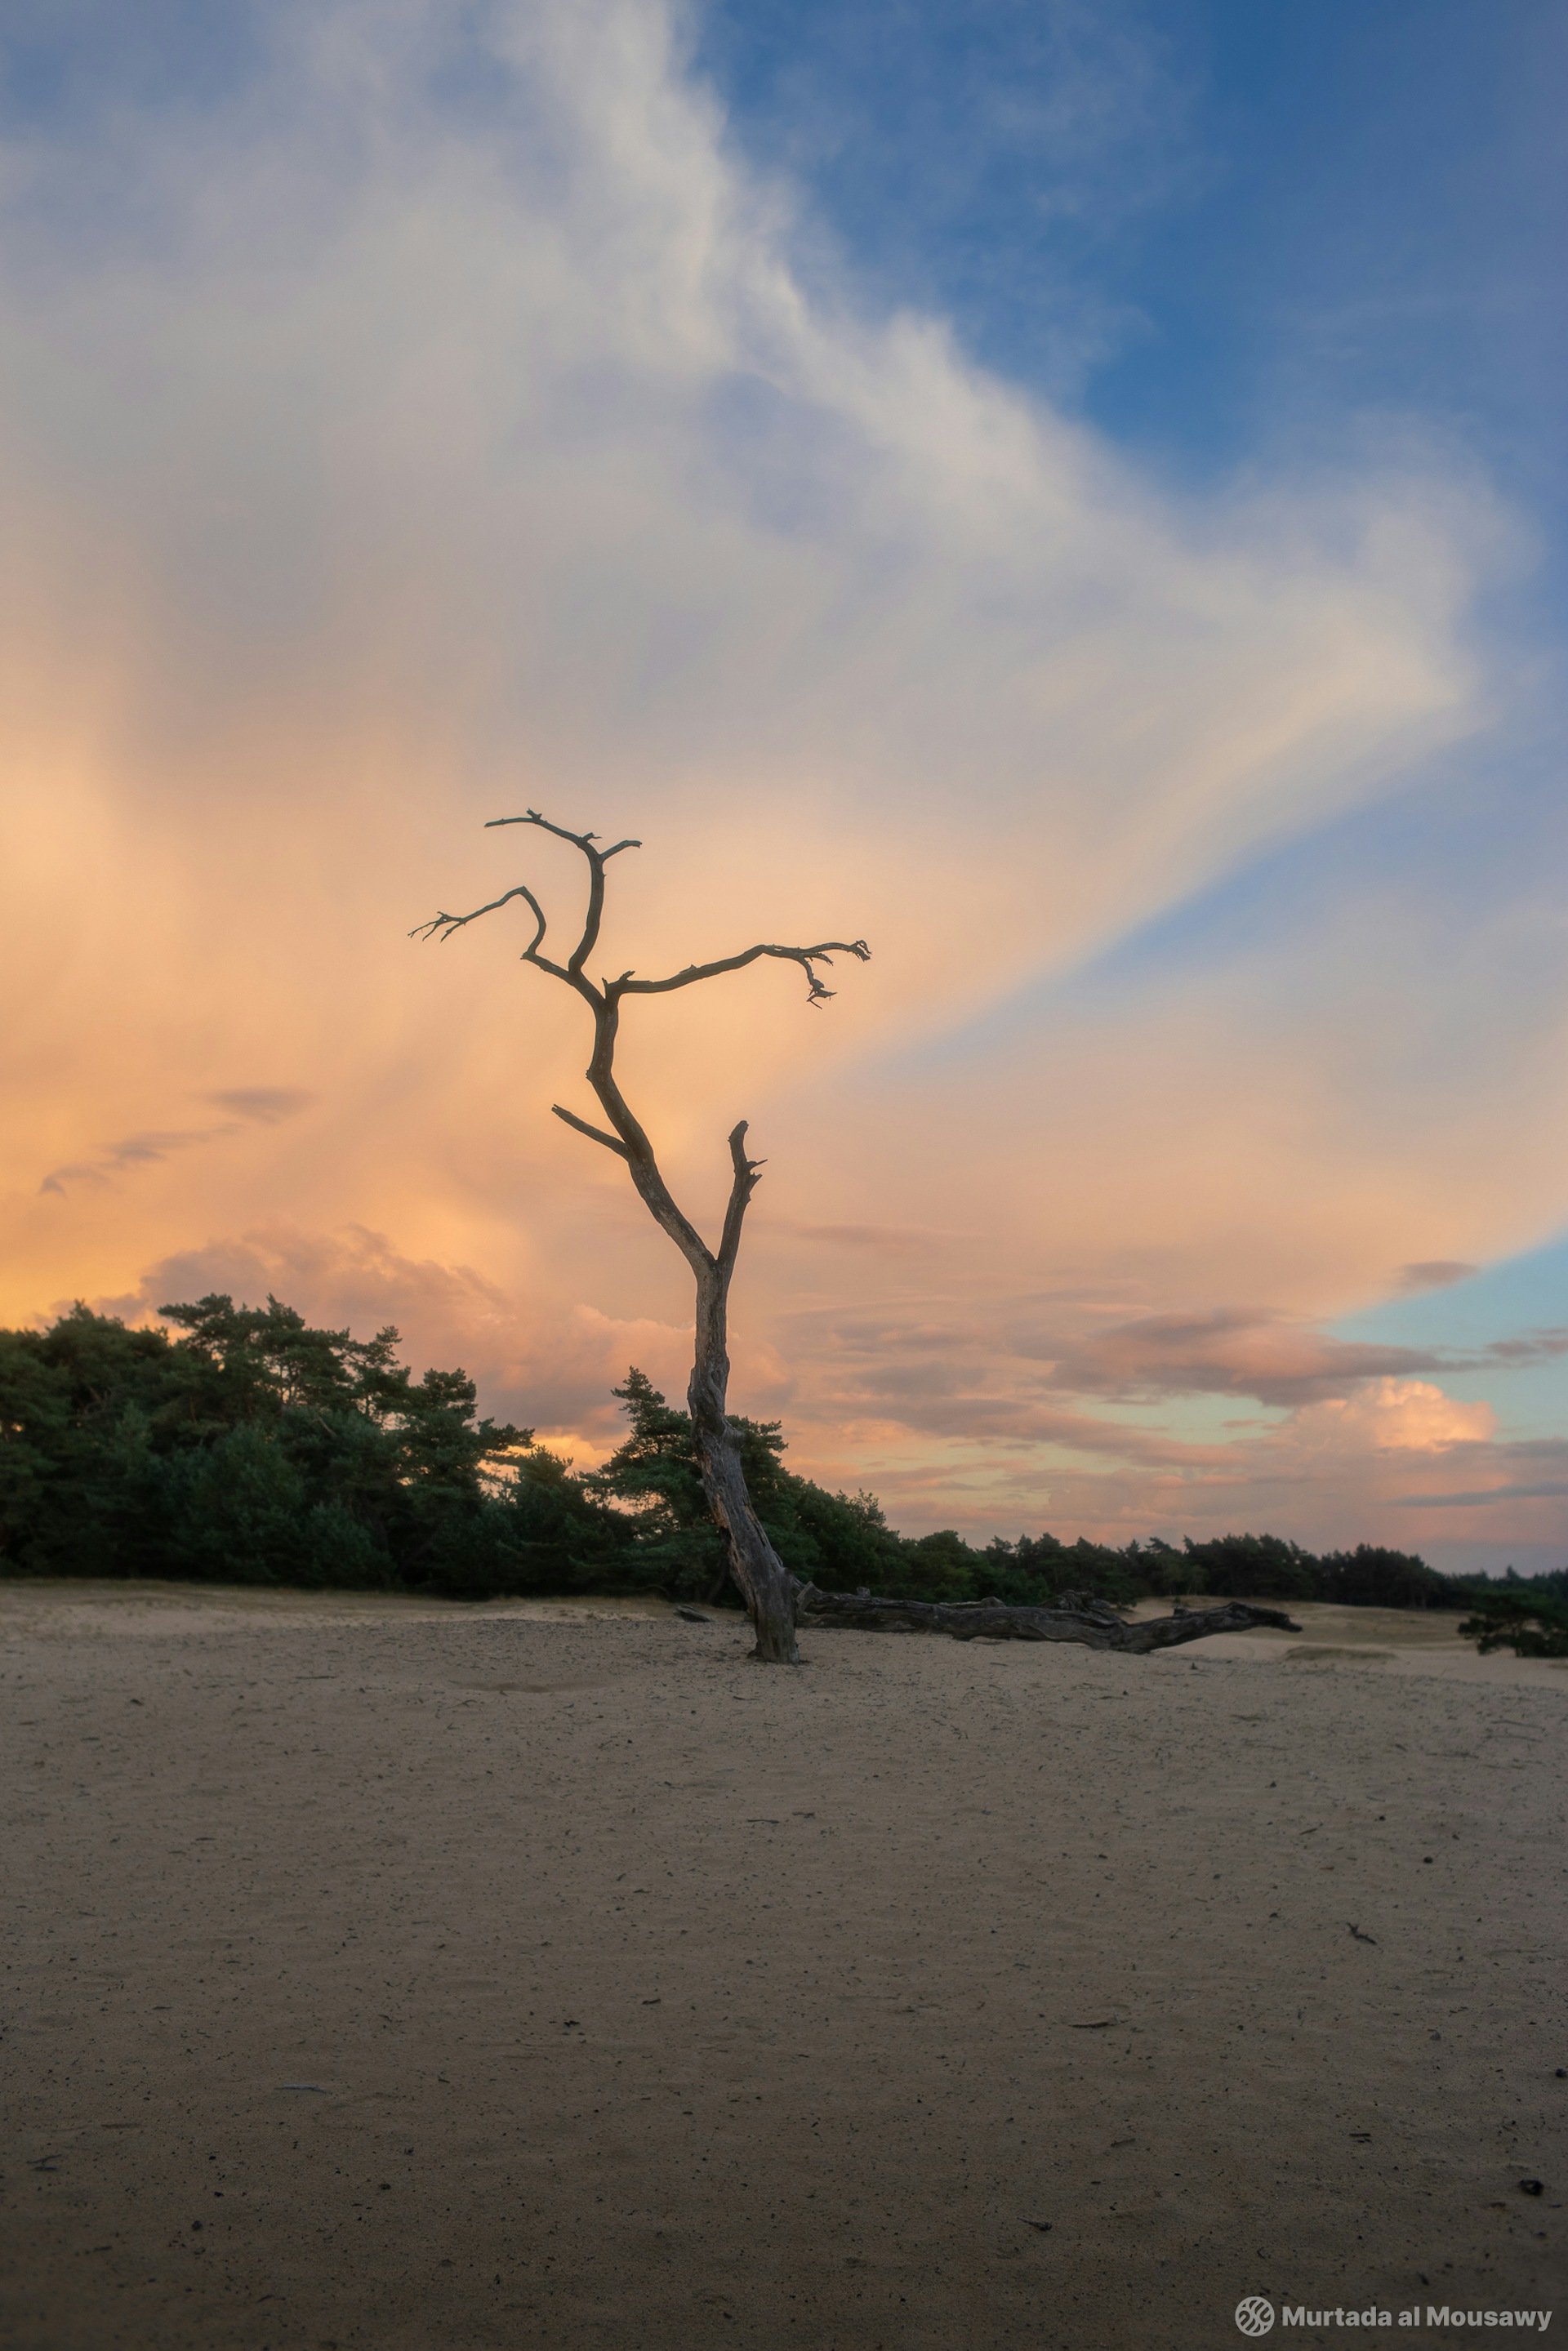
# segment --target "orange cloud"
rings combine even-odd
[[[0,277],[0,434],[7,1004],[0,1061],[13,1145],[0,1201],[0,1312],[22,1320],[78,1293],[147,1311],[172,1290],[274,1288],[324,1321],[403,1324],[424,1358],[464,1362],[504,1408],[591,1450],[615,1426],[606,1387],[634,1359],[673,1386],[689,1305],[683,1270],[605,1158],[549,1119],[552,1100],[584,1108],[581,1008],[525,970],[503,915],[438,949],[405,935],[441,904],[478,904],[527,874],[567,925],[580,884],[568,852],[478,827],[528,805],[645,842],[616,865],[606,963],[651,971],[768,938],[868,935],[875,957],[818,1014],[773,970],[635,1008],[622,1058],[677,1189],[711,1223],[724,1196],[724,1132],[743,1114],[768,1163],[737,1294],[738,1408],[786,1413],[798,1461],[982,1525],[1004,1511],[1118,1525],[1271,1497],[1305,1533],[1396,1452],[1365,1429],[1437,1426],[1438,1406],[1364,1403],[1445,1369],[1411,1351],[1346,1349],[1312,1328],[1410,1273],[1430,1286],[1551,1228],[1565,1137],[1561,1012],[1486,1025],[1497,957],[1464,968],[1447,927],[1395,892],[1346,898],[1342,925],[1270,935],[1238,962],[1096,994],[1081,977],[1152,917],[1394,790],[1487,722],[1494,683],[1471,611],[1513,542],[1485,487],[1389,444],[1360,467],[1178,499],[1074,423],[968,362],[938,320],[862,316],[851,288],[805,286],[777,197],[747,178],[655,0],[560,0],[489,20],[496,117],[455,123],[430,65],[427,9],[328,4],[269,18],[268,103],[195,124],[124,118],[112,154],[37,144]],[[1223,1429],[1215,1398],[1344,1413],[1286,1435]],[[141,190],[133,238],[109,194],[122,172]]]

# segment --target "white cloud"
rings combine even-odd
[[[1306,1447],[1321,1445],[1334,1451],[1368,1447],[1377,1451],[1438,1453],[1457,1445],[1484,1443],[1495,1434],[1498,1416],[1487,1402],[1465,1403],[1453,1399],[1430,1382],[1385,1376],[1375,1380],[1352,1396],[1329,1399],[1304,1406],[1294,1416],[1290,1437]]]

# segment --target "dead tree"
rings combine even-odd
[[[1050,1606],[1008,1605],[994,1597],[972,1603],[935,1603],[830,1593],[807,1584],[798,1593],[799,1614],[810,1627],[940,1633],[964,1641],[977,1638],[1073,1642],[1121,1653],[1145,1654],[1215,1635],[1265,1627],[1294,1632],[1302,1630],[1283,1612],[1237,1601],[1200,1613],[1177,1605],[1170,1615],[1129,1622],[1098,1596],[1063,1591]]]
[[[747,1603],[757,1637],[753,1656],[766,1662],[796,1663],[796,1582],[776,1552],[751,1506],[737,1442],[727,1423],[727,1303],[747,1210],[762,1163],[745,1156],[746,1120],[730,1133],[731,1186],[718,1248],[711,1250],[669,1192],[646,1133],[624,1100],[613,1071],[622,1003],[627,997],[667,994],[771,957],[795,963],[807,976],[809,1006],[831,998],[816,967],[845,952],[864,962],[871,953],[863,939],[797,946],[766,944],[657,979],[638,979],[632,971],[594,983],[583,969],[599,941],[609,860],[642,843],[627,839],[601,851],[593,833],[575,834],[530,810],[523,817],[492,820],[492,825],[528,824],[569,842],[580,852],[588,867],[588,900],[581,935],[564,965],[541,953],[548,920],[535,893],[521,883],[493,902],[461,917],[442,913],[410,935],[449,937],[465,925],[519,898],[531,912],[537,928],[521,958],[576,992],[591,1011],[594,1042],[586,1075],[608,1122],[609,1133],[558,1104],[553,1114],[625,1161],[639,1196],[690,1267],[695,1283],[695,1358],[688,1395],[696,1457],[706,1499],[727,1540],[731,1573]]]

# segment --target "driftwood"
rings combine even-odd
[[[1236,1602],[1197,1613],[1179,1607],[1168,1616],[1128,1622],[1103,1600],[1082,1593],[1065,1592],[1056,1606],[1007,1606],[996,1597],[960,1604],[823,1592],[808,1583],[796,1594],[799,1621],[803,1629],[887,1630],[939,1633],[962,1640],[977,1638],[1079,1642],[1098,1649],[1142,1655],[1214,1635],[1267,1627],[1296,1632],[1302,1630],[1284,1612]]]

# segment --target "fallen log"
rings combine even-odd
[[[938,1633],[964,1641],[977,1638],[1079,1642],[1098,1649],[1141,1655],[1216,1635],[1267,1626],[1297,1633],[1301,1630],[1284,1612],[1235,1601],[1201,1612],[1177,1606],[1169,1616],[1128,1622],[1106,1603],[1090,1594],[1066,1591],[1055,1606],[1008,1606],[995,1597],[971,1603],[936,1603],[824,1592],[808,1583],[797,1593],[798,1620],[802,1629],[886,1630]]]

